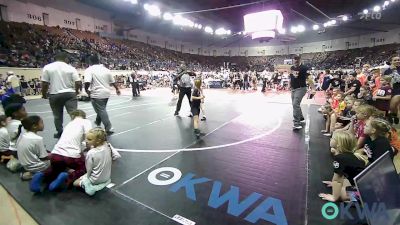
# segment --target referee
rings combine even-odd
[[[179,97],[174,115],[177,116],[179,115],[179,112],[181,108],[182,101],[185,95],[187,96],[189,103],[190,107],[191,105],[191,92],[192,86],[191,79],[189,74],[193,75],[193,73],[187,71],[185,62],[181,62],[181,65],[178,71],[177,81],[178,80],[180,81],[179,90]]]

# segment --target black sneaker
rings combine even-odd
[[[206,120],[206,116],[203,116],[201,119],[201,121],[205,121]]]
[[[108,130],[110,131],[106,131],[107,136],[109,136],[115,133],[113,130]]]
[[[390,124],[394,124],[394,117],[392,115],[388,115],[386,118],[386,119]]]
[[[174,115],[175,116],[179,116],[179,112],[175,112]]]
[[[194,129],[194,133],[198,139],[200,137],[200,133],[201,134],[199,129]]]
[[[95,122],[94,122],[97,127],[100,127],[101,126],[101,122],[99,123],[98,124],[96,120]]]

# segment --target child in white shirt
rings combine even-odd
[[[71,113],[72,121],[68,123],[65,127],[61,136],[51,153],[51,167],[50,167],[42,173],[37,173],[33,176],[30,188],[32,192],[42,192],[42,182],[49,183],[48,189],[51,191],[61,188],[68,187],[77,179],[86,173],[85,164],[85,159],[83,153],[83,148],[82,143],[85,139],[85,135],[92,127],[91,121],[86,119],[86,114],[81,110],[76,110]]]
[[[7,116],[3,115],[1,115],[0,118],[0,150],[1,162],[5,162],[5,161],[10,159],[11,158],[10,143],[10,137],[7,130],[6,125],[7,127]]]
[[[8,105],[7,105],[5,109],[5,113],[7,117],[11,117],[11,119],[7,124],[7,130],[10,137],[10,150],[15,151],[17,151],[16,146],[17,137],[18,133],[18,130],[21,125],[21,120],[27,117],[27,113],[23,105],[24,104],[16,103],[12,103]]]
[[[21,120],[25,118],[27,114],[24,107],[22,103],[9,103],[5,108],[5,115],[12,118],[8,122],[6,127],[10,138],[10,144],[9,149],[11,150],[7,152],[8,156],[7,158],[2,157],[4,158],[3,159],[9,160],[6,165],[8,169],[12,172],[16,172],[17,171],[21,168],[21,164],[19,162],[17,158],[17,154],[16,143],[18,136],[18,131],[21,125]]]
[[[86,141],[87,147],[90,147],[85,159],[86,171],[88,172],[74,182],[74,186],[83,188],[87,194],[91,196],[106,187],[111,181],[111,175],[112,155],[112,151],[109,145],[106,140],[107,136],[106,131],[100,128],[94,128],[87,133],[86,137]]]
[[[16,143],[18,158],[22,166],[27,172],[22,174],[22,179],[26,180],[31,178],[33,173],[41,172],[47,169],[50,165],[50,159],[48,153],[45,148],[42,137],[36,134],[40,131],[43,131],[44,127],[43,120],[38,116],[29,116],[21,121],[22,125],[25,130],[25,132],[21,134],[22,126],[19,130],[18,139]]]

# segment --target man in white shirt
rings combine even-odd
[[[111,135],[113,132],[111,123],[109,119],[108,114],[106,110],[107,103],[111,94],[111,85],[115,86],[116,94],[120,96],[120,91],[118,87],[115,82],[115,80],[111,73],[111,71],[101,64],[98,56],[90,56],[90,62],[91,66],[85,70],[84,74],[85,90],[90,97],[94,109],[97,114],[95,122],[96,126],[100,126],[102,122],[108,135]]]
[[[57,132],[54,136],[55,138],[59,138],[63,131],[63,112],[64,106],[69,114],[73,111],[77,109],[77,95],[79,91],[81,84],[80,79],[78,73],[76,69],[70,65],[66,63],[68,59],[66,58],[68,57],[66,53],[60,53],[55,56],[56,61],[47,65],[43,68],[42,79],[42,98],[46,99],[49,98],[49,102],[52,110],[54,118],[54,122]],[[48,97],[48,91],[50,95]]]
[[[8,87],[12,88],[14,90],[15,94],[21,94],[20,79],[15,75],[13,71],[8,71],[7,74],[8,75],[7,79],[7,83]]]

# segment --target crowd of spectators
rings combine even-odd
[[[400,149],[400,142],[398,136],[398,130],[394,129],[399,122],[398,114],[400,103],[400,57],[396,56],[391,59],[391,65],[384,69],[377,68],[371,69],[371,64],[366,64],[347,75],[338,70],[333,75],[329,69],[319,75],[319,88],[325,92],[327,102],[319,110],[326,119],[326,124],[321,132],[323,136],[330,137],[330,145],[333,158],[333,178],[329,181],[323,181],[328,187],[332,187],[332,193],[322,193],[318,196],[327,201],[360,201],[360,195],[355,186],[353,178],[363,171],[366,167],[388,151],[393,160]],[[362,50],[366,58],[378,60],[383,58],[370,57],[373,53],[368,50]],[[342,55],[346,58],[352,52]]]
[[[100,54],[107,65],[110,69],[153,70],[175,70],[181,61],[185,61],[190,70],[206,72],[217,71],[227,62],[233,65],[237,65],[237,70],[243,70],[248,64],[258,71],[268,70],[272,71],[275,65],[283,64],[285,59],[290,59],[292,55],[268,56],[236,56],[232,57],[222,56],[215,57],[211,56],[204,56],[182,53],[136,41],[115,39],[102,37],[95,33],[65,28],[35,25],[24,23],[8,22],[0,21],[0,66],[40,68],[52,61],[52,56],[61,51],[66,51],[70,53],[70,63],[77,68],[86,68],[88,55]],[[316,69],[324,69],[353,68],[361,63],[368,63],[373,66],[377,66],[399,50],[400,44],[391,44],[369,48],[353,49],[337,51],[328,51],[317,53],[308,53],[302,54],[303,61]]]

